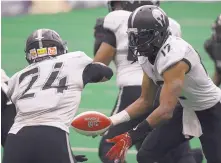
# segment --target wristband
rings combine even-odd
[[[134,144],[139,141],[144,139],[153,129],[152,128],[149,124],[147,120],[145,120],[139,124],[134,128],[132,129],[128,132],[131,138],[132,142],[132,144]]]
[[[124,110],[110,117],[111,121],[112,121],[112,125],[114,126],[121,123],[130,121],[130,117],[128,113]]]

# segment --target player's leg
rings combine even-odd
[[[171,159],[171,157],[167,158],[166,155],[171,151],[176,148],[176,149],[181,148],[179,152],[185,152],[186,149],[183,148],[178,146],[185,142],[189,139],[186,139],[182,133],[182,127],[183,129],[182,122],[182,112],[183,112],[182,108],[176,108],[174,112],[173,118],[166,123],[152,131],[146,138],[143,143],[139,151],[138,150],[137,159],[138,163],[147,163],[162,162],[162,163],[166,162]],[[190,155],[190,156],[186,157],[186,162],[191,163],[195,163],[195,162],[194,158]],[[187,155],[190,153],[186,153]],[[168,160],[163,160],[166,159]]]
[[[16,134],[9,134],[8,138],[7,138],[5,146],[3,159],[3,163],[47,163],[51,162],[56,163],[77,163],[73,157],[69,143],[68,137],[65,131],[55,127],[45,126],[31,126],[29,127],[25,127]]]
[[[221,163],[221,102],[220,102],[210,109],[205,110],[196,112],[202,126],[203,134],[200,138],[200,139],[204,153],[205,156],[207,160],[207,163]]]
[[[109,161],[105,156],[106,154],[113,145],[112,143],[108,143],[107,144],[106,139],[110,138],[114,138],[113,137],[121,134],[128,131],[129,130],[133,127],[134,127],[142,121],[142,120],[147,117],[142,117],[142,118],[134,120],[129,122],[123,123],[113,127],[102,137],[99,148],[99,156],[102,162],[109,163],[109,162],[111,163],[114,161]],[[134,102],[140,95],[141,91],[141,87],[139,86],[127,86],[129,87],[125,87],[121,88],[118,98],[116,103],[115,108],[112,112],[112,114],[115,114],[121,111]]]

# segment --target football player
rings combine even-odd
[[[139,141],[145,139],[140,149],[137,154],[137,159],[138,163],[154,163],[160,161],[168,152],[194,137],[199,137],[205,155],[208,163],[216,163],[221,162],[221,143],[220,139],[221,135],[221,90],[212,82],[205,69],[198,54],[191,45],[181,38],[170,35],[169,26],[169,19],[163,10],[156,6],[145,5],[138,8],[131,14],[128,20],[128,28],[129,46],[138,60],[144,72],[142,86],[142,91],[140,97],[132,104],[122,111],[110,117],[114,126],[134,119],[147,112],[147,108],[152,105],[156,92],[156,84],[161,85],[160,100],[160,104],[146,119],[133,129],[125,133],[108,140],[107,141],[115,144],[106,155],[111,160],[119,160],[122,162],[129,147]],[[181,106],[177,105],[178,100]]]
[[[139,98],[141,92],[141,88],[143,73],[141,66],[136,62],[132,64],[135,59],[132,52],[130,51],[128,47],[127,24],[129,16],[133,10],[134,10],[138,7],[145,5],[155,5],[157,6],[161,3],[158,1],[133,1],[135,2],[127,1],[108,1],[108,7],[110,12],[103,18],[99,18],[96,23],[94,37],[95,37],[94,50],[95,57],[94,60],[96,62],[101,62],[107,65],[109,65],[111,61],[114,61],[116,67],[117,77],[117,85],[119,88],[119,94],[117,98],[115,106],[111,114],[113,115],[121,111],[131,104]],[[105,141],[107,139],[128,131],[132,127],[134,127],[148,116],[152,110],[150,108],[148,113],[128,122],[114,126],[102,137],[99,147],[99,156],[103,163],[110,163],[115,162],[108,160],[105,156],[108,150],[114,145]],[[167,162],[171,163],[173,162],[177,163],[182,159],[187,162],[187,158],[192,157],[190,155],[188,142],[182,145],[175,150],[170,152],[167,156],[163,161],[163,163]],[[173,36],[181,37],[181,29],[180,25],[176,21],[169,17],[169,26]],[[195,150],[194,155],[196,158],[198,163],[202,163],[202,154],[201,150]],[[136,147],[138,150],[142,143],[142,141],[136,143]]]
[[[221,13],[217,18],[215,22],[212,26],[213,34],[212,32],[212,37],[205,41],[204,47],[206,51],[210,56],[214,62],[215,64],[215,72],[213,76],[213,80],[216,85],[219,86],[221,83]]]
[[[7,95],[16,106],[17,112],[14,122],[7,137],[4,150],[3,163],[57,163],[65,162],[66,163],[75,163],[76,161],[71,151],[69,140],[69,128],[80,103],[81,93],[86,84],[109,80],[113,74],[112,70],[106,66],[100,63],[92,63],[92,59],[87,56],[84,52],[78,51],[68,53],[66,44],[61,38],[58,33],[50,29],[38,29],[29,36],[26,42],[25,53],[29,66],[18,72],[9,79]]]
[[[9,77],[8,77],[3,69],[1,69],[1,144],[4,149],[4,147],[5,143],[8,133],[14,122],[14,119],[16,115],[16,110],[15,106],[8,98],[6,94],[8,89],[8,87],[7,83],[9,79]],[[75,160],[78,162],[83,162],[88,160],[85,155],[74,155]]]

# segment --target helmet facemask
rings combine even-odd
[[[143,29],[138,32],[139,31],[135,28],[130,28],[132,29],[128,29],[129,48],[133,53],[137,61],[137,59],[139,56],[143,56],[148,57],[148,59],[152,62],[154,62],[157,54],[162,45],[165,41],[167,37],[168,32],[161,32],[151,29]]]

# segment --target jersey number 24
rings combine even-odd
[[[42,88],[42,90],[44,90],[52,88],[56,88],[58,93],[63,93],[64,90],[67,90],[66,81],[67,83],[67,77],[64,77],[60,79],[58,85],[54,86],[55,85],[52,85],[58,76],[59,73],[61,69],[63,64],[62,62],[59,62],[55,64],[49,77],[46,81]],[[27,93],[32,87],[34,84],[38,79],[40,75],[39,74],[39,67],[34,67],[36,68],[31,69],[28,71],[22,74],[21,75],[19,78],[19,85],[26,77],[31,76],[32,76],[30,81],[27,87],[23,92],[19,100],[22,99],[31,98],[35,96],[35,93]]]

